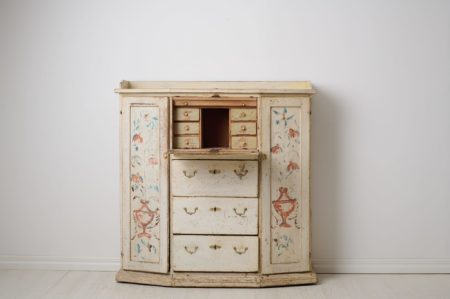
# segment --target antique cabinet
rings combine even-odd
[[[149,82],[123,81],[116,91],[120,96],[120,112],[122,247],[122,267],[116,277],[117,281],[169,286],[240,287],[258,287],[317,283],[317,279],[311,265],[310,190],[310,128],[311,100],[314,90],[309,82]]]

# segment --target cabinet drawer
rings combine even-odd
[[[199,136],[182,136],[178,137],[174,137],[174,148],[183,149],[191,149],[200,148],[200,145]]]
[[[257,235],[258,231],[257,227],[258,213],[258,198],[234,198],[200,197],[196,198],[190,197],[173,197],[172,205],[173,233],[186,234],[230,234]]]
[[[199,115],[200,113],[198,108],[175,108],[174,113],[174,120],[177,121],[199,121]]]
[[[253,149],[257,147],[257,140],[256,136],[241,136],[239,137],[233,137],[231,138],[232,148],[235,149]]]
[[[243,108],[241,109],[230,109],[230,117],[232,121],[253,121],[257,119],[257,109]]]
[[[199,134],[199,123],[195,122],[181,122],[177,123],[174,123],[173,130],[174,130],[174,134]]]
[[[256,135],[256,123],[252,122],[234,122],[236,123],[231,123],[231,135]]]
[[[173,238],[173,267],[174,271],[198,271],[231,272],[254,272],[258,271],[258,237],[254,236],[209,236],[187,235],[175,235]]]
[[[242,160],[238,161],[230,160],[172,160],[170,173],[172,193],[173,196],[214,196],[247,197],[257,197],[258,177],[258,161],[252,161]]]

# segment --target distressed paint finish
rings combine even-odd
[[[305,96],[296,97],[263,97],[261,103],[261,151],[268,157],[261,162],[261,210],[262,218],[261,241],[261,269],[263,274],[311,271],[310,256],[310,249],[309,176],[310,98]]]
[[[156,263],[160,263],[160,228],[159,224],[160,220],[160,154],[159,133],[160,129],[159,122],[159,107],[131,107],[130,116],[130,127],[131,131],[130,138],[130,204],[131,220],[130,230],[131,242],[130,259],[134,261]]]
[[[271,107],[270,157],[271,179],[271,201],[272,205],[271,214],[271,263],[285,263],[298,262],[300,257],[297,251],[301,248],[301,241],[297,232],[300,228],[299,219],[301,216],[298,203],[301,199],[301,173],[300,169],[301,165],[301,155],[300,140],[301,109],[298,107]]]

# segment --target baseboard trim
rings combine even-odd
[[[450,259],[313,259],[313,267],[317,273],[409,273],[413,274],[420,273],[450,273]],[[118,271],[120,268],[120,258],[74,257],[40,256],[0,256],[0,269],[31,269],[54,270],[103,271]]]
[[[96,271],[118,271],[120,268],[120,258],[106,258],[84,257],[69,257],[47,256],[0,256],[0,269],[31,269],[54,270]]]
[[[450,273],[450,259],[313,259],[313,266],[317,273],[409,273],[413,274],[424,273]]]

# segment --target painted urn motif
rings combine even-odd
[[[277,200],[272,201],[272,203],[276,212],[281,216],[282,220],[281,224],[278,226],[287,228],[291,227],[291,225],[287,223],[287,219],[292,212],[296,209],[297,205],[298,204],[297,199],[290,198],[288,195],[288,188],[286,187],[280,187],[279,190],[280,194]]]
[[[142,230],[137,236],[140,238],[141,237],[146,237],[151,238],[151,236],[149,232],[147,232],[147,228],[151,228],[156,226],[157,224],[158,226],[159,218],[158,216],[159,212],[159,208],[154,211],[150,209],[148,205],[149,201],[144,200],[140,200],[141,204],[142,204],[140,208],[136,210],[133,211],[134,220],[135,220],[138,225]],[[153,221],[156,216],[156,221],[153,225],[149,227],[149,226]]]

